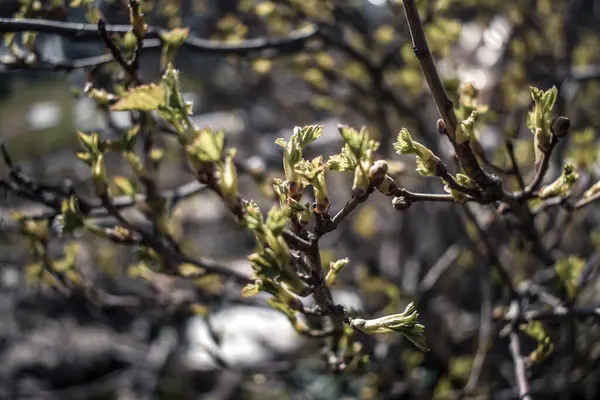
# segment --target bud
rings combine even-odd
[[[459,125],[456,130],[456,142],[459,144],[463,144],[468,143],[473,135],[474,131],[474,125],[479,114],[475,109],[466,120],[462,121]]]
[[[312,213],[311,208],[309,203],[306,203],[304,208],[303,209],[298,215],[298,220],[300,224],[300,225],[305,226],[310,222],[310,217],[311,219]]]
[[[135,35],[138,40],[141,40],[145,35],[147,29],[147,25],[145,23],[143,13],[141,9],[140,2],[139,0],[129,0],[130,16],[130,21]]]
[[[460,91],[460,95],[461,97],[470,98],[476,98],[478,95],[478,91],[475,87],[472,82],[466,82],[461,85]]]
[[[437,122],[437,126],[438,134],[443,135],[447,135],[448,131],[447,133],[446,125],[443,119],[438,119]]]
[[[568,135],[570,131],[571,123],[569,119],[563,116],[558,116],[560,117],[555,118],[551,126],[552,131],[554,135],[558,138],[562,138]]]
[[[563,168],[563,172],[560,177],[553,182],[546,186],[542,188],[539,192],[538,197],[543,200],[553,197],[559,196],[564,197],[568,196],[570,193],[570,189],[579,178],[579,176],[573,165],[567,163]]]
[[[403,313],[392,315],[370,320],[358,319],[354,319],[350,321],[350,326],[355,329],[367,334],[390,333],[395,331],[401,333],[421,350],[425,352],[429,350],[424,334],[424,326],[417,323],[418,314],[413,303],[410,303]]]
[[[364,175],[363,169],[359,164],[355,170],[354,180],[351,193],[353,197],[361,198],[366,195],[369,185],[369,181],[368,177]]]
[[[348,258],[344,258],[330,263],[330,268],[327,274],[325,279],[326,283],[328,286],[332,286],[335,282],[338,273],[349,263],[349,259]]]
[[[409,209],[412,204],[412,202],[411,202],[404,197],[395,197],[392,202],[392,204],[395,210],[399,211],[403,211]]]
[[[239,196],[237,174],[234,163],[235,149],[230,149],[227,153],[224,164],[221,168],[220,187],[223,198],[231,211],[238,210],[241,206],[241,202]]]
[[[373,185],[377,186],[382,183],[385,178],[386,174],[388,170],[388,163],[384,160],[375,161],[369,170],[368,175],[369,175],[369,179]]]
[[[100,153],[95,160],[92,166],[92,178],[96,195],[100,197],[105,196],[108,191],[108,179],[105,164],[103,159],[104,155]]]
[[[387,196],[393,196],[397,193],[398,189],[398,186],[394,179],[388,175],[385,175],[382,183],[381,183],[377,186],[377,190],[383,194]]]
[[[597,194],[598,193],[600,193],[600,180],[593,185],[584,193],[583,198],[586,199],[587,199]]]

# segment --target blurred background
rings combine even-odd
[[[29,253],[11,216],[13,212],[47,213],[45,205],[24,199],[2,183],[0,191],[0,398],[81,399],[339,399],[518,398],[508,340],[500,334],[502,326],[482,304],[489,280],[494,307],[508,306],[497,277],[484,275],[491,262],[475,226],[485,226],[514,282],[526,289],[543,287],[548,294],[561,297],[559,285],[545,278],[548,269],[532,256],[518,230],[504,224],[492,207],[471,206],[466,213],[459,204],[416,203],[403,213],[392,209],[389,198],[376,194],[322,241],[323,263],[348,256],[350,263],[339,278],[334,293],[335,301],[368,317],[401,312],[409,301],[416,301],[431,349],[423,354],[398,335],[360,338],[371,361],[364,370],[348,373],[332,372],[321,351],[324,340],[298,336],[285,316],[267,306],[262,295],[255,302],[239,298],[241,286],[209,276],[197,280],[174,278],[150,284],[128,272],[136,261],[132,249],[84,235],[78,238],[77,266],[87,278],[109,293],[135,295],[145,301],[133,307],[102,306],[28,282]],[[306,158],[339,153],[342,143],[336,125],[365,126],[382,143],[378,157],[387,158],[400,185],[417,192],[444,193],[437,179],[423,179],[414,170],[414,158],[397,155],[391,145],[403,126],[453,167],[452,147],[437,131],[438,114],[415,57],[403,13],[393,13],[385,1],[373,0],[220,0],[166,0],[142,3],[149,25],[167,28],[189,27],[193,36],[234,44],[255,38],[283,38],[314,26],[319,33],[297,45],[246,54],[212,54],[183,46],[176,59],[186,99],[192,101],[196,125],[224,129],[228,146],[236,147],[241,166],[240,192],[266,209],[272,204],[264,191],[273,177],[282,177],[282,152],[273,142],[279,137],[289,138],[295,125],[324,124],[324,136],[308,148]],[[582,177],[579,193],[598,180],[598,130],[600,123],[600,0],[439,0],[417,1],[429,43],[449,95],[457,102],[461,83],[470,81],[479,91],[479,100],[491,108],[478,135],[488,167],[504,179],[508,188],[518,190],[517,180],[502,173],[511,166],[504,143],[510,140],[525,178],[533,179],[533,136],[525,124],[531,101],[529,86],[560,89],[555,114],[571,118],[571,135],[556,148],[547,179],[559,176],[564,159],[575,163]],[[68,63],[108,53],[102,42],[39,33],[33,47],[18,33],[11,45],[0,46],[0,137],[14,163],[34,181],[59,187],[68,181],[79,195],[94,198],[89,168],[73,156],[78,146],[76,132],[98,132],[102,138],[116,138],[135,124],[130,114],[100,106],[82,92],[87,81],[110,91],[117,64],[71,69]],[[549,322],[545,328],[555,344],[552,355],[530,368],[530,382],[535,399],[594,399],[600,392],[600,332],[593,318],[578,319],[575,338],[565,334],[562,323]],[[169,220],[178,242],[191,255],[206,257],[249,275],[251,271],[247,258],[255,246],[252,234],[238,227],[218,198],[210,192],[200,192],[177,203]],[[600,248],[599,212],[596,204],[576,212],[550,206],[535,218],[545,246],[556,261],[570,256],[589,261]],[[0,0],[0,15],[86,23],[103,14],[110,25],[130,22],[126,1]],[[157,143],[166,150],[157,181],[165,192],[195,180],[185,169],[176,142],[166,136]],[[333,213],[342,208],[351,195],[352,175],[327,173]],[[142,51],[139,74],[145,82],[160,79],[160,49]],[[584,307],[597,307],[599,282],[595,274],[577,300]],[[129,175],[126,161],[116,157],[108,162],[109,176]],[[60,255],[67,241],[55,234],[48,248]],[[124,213],[132,220],[144,223],[142,213],[134,207]],[[524,340],[524,355],[536,348],[534,339]],[[0,163],[1,182],[7,182],[10,171]],[[35,62],[22,64],[28,52],[35,54]]]

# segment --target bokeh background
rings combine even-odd
[[[351,259],[333,291],[337,302],[371,317],[402,311],[409,301],[416,301],[431,349],[426,355],[396,334],[362,340],[371,363],[363,370],[347,374],[331,372],[320,350],[324,340],[303,338],[294,331],[285,316],[269,308],[261,295],[255,302],[239,298],[240,286],[211,277],[196,280],[166,279],[150,284],[128,272],[135,260],[131,250],[85,236],[79,237],[78,267],[93,283],[114,294],[132,294],[143,299],[165,296],[160,306],[148,301],[134,307],[104,307],[27,282],[27,268],[31,259],[11,215],[14,211],[45,212],[45,206],[20,198],[0,185],[0,398],[81,399],[408,399],[457,398],[467,384],[470,398],[518,399],[509,345],[483,296],[489,283],[494,307],[506,306],[497,277],[484,273],[491,262],[473,221],[485,226],[514,282],[525,289],[539,288],[560,298],[561,291],[530,253],[517,229],[506,226],[492,208],[418,202],[404,212],[394,211],[388,198],[376,194],[322,242],[324,264],[343,256]],[[282,153],[274,141],[279,137],[289,138],[295,125],[324,124],[324,137],[309,147],[308,156],[337,154],[342,144],[336,124],[365,125],[382,144],[379,157],[387,158],[400,185],[415,191],[444,193],[438,180],[422,178],[414,172],[414,158],[397,155],[391,146],[401,128],[407,127],[414,136],[453,166],[451,147],[437,131],[437,112],[414,56],[404,15],[392,13],[385,1],[373,0],[220,0],[142,1],[149,24],[166,28],[189,27],[195,36],[234,44],[248,38],[281,38],[312,23],[321,33],[296,49],[277,49],[240,56],[212,54],[182,48],[176,58],[186,98],[194,102],[194,123],[225,130],[228,145],[235,147],[246,172],[240,176],[241,193],[268,209],[270,201],[262,189],[274,177],[282,177]],[[556,148],[547,177],[557,178],[566,158],[577,165],[583,178],[579,192],[598,180],[598,130],[600,123],[600,0],[441,0],[417,1],[432,51],[450,97],[457,101],[461,82],[471,81],[490,110],[478,135],[486,157],[499,175],[510,166],[504,142],[511,140],[525,178],[533,177],[533,137],[525,122],[531,103],[529,86],[560,89],[555,113],[571,118],[571,135]],[[90,69],[63,70],[55,65],[107,53],[101,41],[80,41],[40,33],[35,44],[39,64],[14,68],[14,49],[0,45],[0,140],[25,174],[53,186],[70,180],[78,194],[93,197],[89,168],[75,158],[77,131],[98,132],[104,139],[117,137],[133,125],[130,114],[99,107],[82,92]],[[530,382],[536,399],[596,398],[600,389],[600,333],[593,317],[577,321],[576,337],[567,336],[561,323],[549,322],[546,328],[555,344],[552,356],[531,368]],[[190,254],[209,258],[244,273],[251,273],[247,257],[254,249],[253,235],[237,226],[217,196],[203,191],[176,204],[171,221],[179,241]],[[592,205],[574,214],[552,206],[537,218],[544,245],[557,261],[571,255],[590,261],[600,247],[598,205]],[[0,17],[22,16],[85,23],[100,11],[111,25],[129,23],[126,1],[67,2],[44,0],[1,1]],[[166,160],[159,173],[159,188],[168,191],[195,179],[184,168],[175,142],[164,137]],[[351,176],[328,174],[333,210],[338,211],[350,197]],[[143,51],[140,75],[147,81],[158,80],[160,51]],[[596,275],[577,300],[586,308],[598,305]],[[115,157],[109,164],[109,175],[127,175],[127,163]],[[96,82],[110,86],[111,66],[94,75]],[[66,240],[54,237],[50,249],[60,255]],[[125,212],[129,219],[145,223],[135,207]],[[525,340],[525,353],[536,348],[535,340]],[[516,191],[518,182],[507,176],[506,185]],[[10,169],[1,164],[0,175],[6,180]],[[25,49],[19,34],[15,42],[20,50]]]

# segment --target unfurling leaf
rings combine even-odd
[[[326,166],[329,170],[334,171],[347,172],[354,171],[357,165],[356,159],[350,151],[350,147],[346,144],[342,149],[341,153],[336,155],[330,156],[329,160],[327,161]]]
[[[579,178],[579,176],[575,168],[572,164],[564,164],[563,171],[560,177],[550,184],[540,189],[538,196],[541,200],[547,199],[553,197],[565,197],[569,196],[572,187]]]
[[[327,274],[325,279],[326,283],[328,286],[332,286],[335,282],[338,273],[349,263],[349,259],[348,258],[344,258],[330,263],[330,268]]]
[[[207,128],[196,131],[196,136],[194,140],[187,148],[188,155],[194,160],[198,160],[202,162],[215,162],[221,159],[224,146],[224,131],[219,131],[215,132]]]
[[[404,312],[400,314],[391,315],[372,320],[356,319],[351,319],[350,326],[367,334],[391,333],[395,331],[400,332],[416,346],[423,351],[429,351],[424,332],[424,326],[417,323],[418,314],[412,302],[406,308]]]
[[[161,68],[164,69],[173,62],[178,49],[182,46],[189,34],[189,28],[176,28],[169,31],[161,32],[160,37],[163,43],[161,58]]]
[[[117,176],[113,178],[113,182],[117,187],[121,193],[127,196],[134,197],[136,193],[136,187],[134,182],[133,181],[122,176]]]
[[[557,274],[564,283],[570,298],[575,297],[577,281],[585,265],[585,260],[579,257],[573,255],[556,262],[555,269]]]
[[[399,133],[397,142],[393,145],[398,154],[415,154],[417,157],[417,166],[416,171],[423,176],[433,176],[437,173],[437,168],[441,161],[432,151],[420,143],[413,140],[409,132],[404,127]]]
[[[535,105],[533,110],[529,113],[528,120],[528,128],[534,133],[535,139],[536,163],[541,156],[539,152],[547,153],[551,150],[552,130],[552,111],[558,95],[558,89],[554,86],[546,92],[535,87],[530,87],[530,91]]]
[[[151,111],[156,110],[161,107],[165,106],[165,92],[162,86],[154,84],[148,84],[135,87],[126,94],[115,104],[111,108],[112,110],[119,111],[132,111],[136,110],[143,111]]]
[[[544,360],[553,352],[554,346],[541,321],[531,321],[524,325],[519,328],[538,343],[537,347],[529,356],[529,362],[533,364]]]

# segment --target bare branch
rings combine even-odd
[[[182,46],[193,51],[208,54],[235,54],[240,55],[267,50],[277,50],[279,54],[293,53],[303,49],[309,40],[315,37],[318,31],[315,27],[309,30],[299,30],[291,32],[286,38],[262,38],[250,39],[234,44],[226,43],[205,39],[192,35],[188,36]],[[55,34],[76,40],[100,40],[101,38],[96,25],[90,24],[57,21],[38,19],[22,19],[0,18],[0,33],[13,33],[30,31]],[[107,34],[124,34],[131,30],[131,25],[105,25]],[[156,27],[149,27],[144,39],[160,39],[160,34],[166,30]],[[154,47],[159,47],[161,43],[154,43]]]

